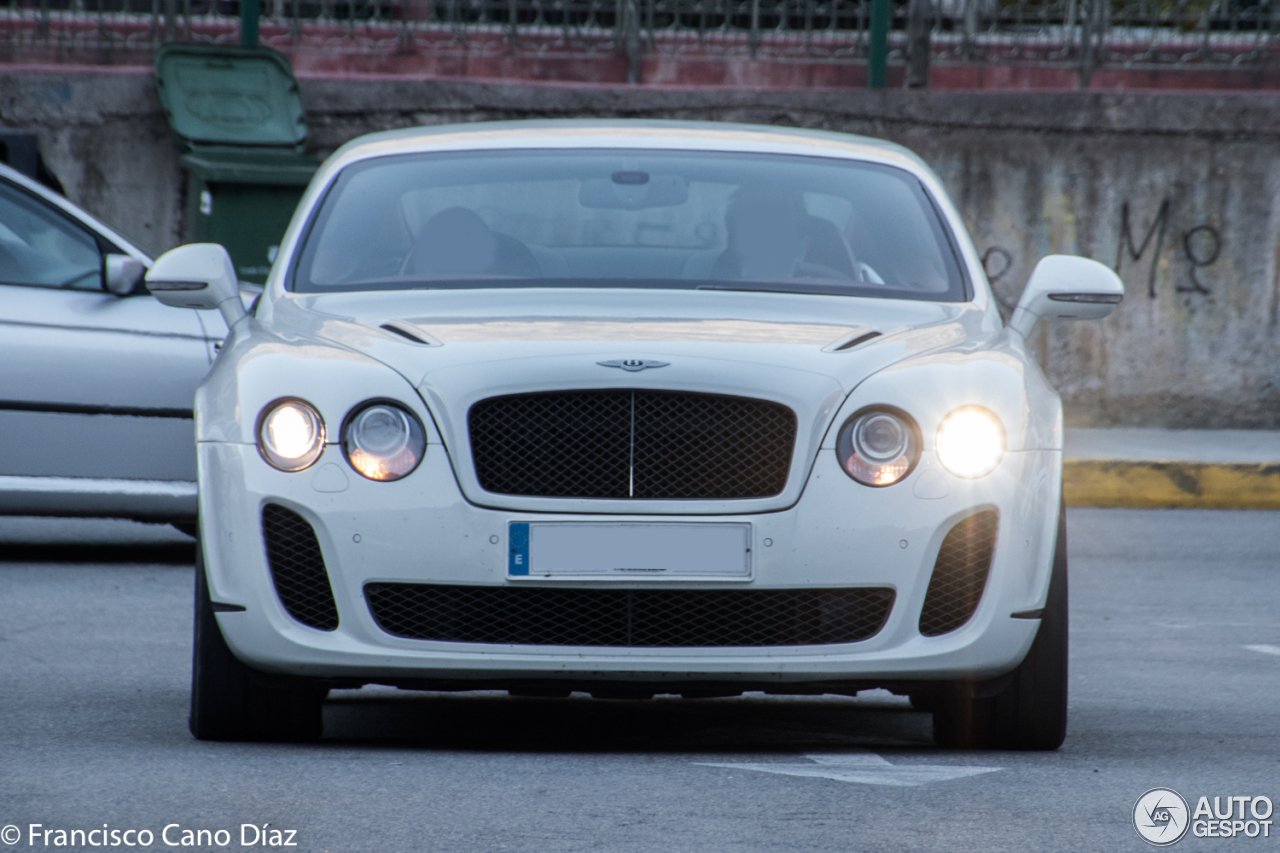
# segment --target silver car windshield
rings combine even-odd
[[[711,152],[587,149],[397,155],[359,162],[344,169],[314,215],[293,272],[292,289],[308,292],[413,288],[608,287],[755,290],[952,301],[966,299],[964,278],[948,233],[918,179],[902,169],[832,158]]]

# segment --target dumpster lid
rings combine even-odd
[[[307,128],[298,85],[286,56],[268,48],[244,48],[201,45],[168,44],[158,50],[155,61],[155,75],[160,98],[173,132],[189,147],[211,144],[300,148],[306,139]]]

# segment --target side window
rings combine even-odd
[[[0,284],[9,284],[83,290],[101,290],[101,254],[98,244],[91,234],[56,209],[10,185],[0,182]]]

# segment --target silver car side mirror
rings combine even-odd
[[[1024,338],[1029,334],[1039,319],[1087,320],[1107,317],[1123,299],[1124,286],[1117,274],[1101,263],[1083,257],[1064,255],[1050,255],[1042,259],[1035,267],[1009,324],[1010,328]]]
[[[146,267],[141,261],[129,255],[109,253],[104,256],[103,287],[107,292],[120,296],[125,296],[134,292],[146,273]]]
[[[146,277],[148,290],[162,303],[174,307],[221,311],[228,327],[233,327],[247,316],[240,295],[238,277],[229,254],[220,244],[198,243],[181,246],[169,251],[156,260]]]

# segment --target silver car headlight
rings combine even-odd
[[[278,400],[265,408],[259,420],[257,442],[260,453],[269,464],[283,471],[294,472],[303,470],[311,466],[323,452],[326,434],[323,420],[314,407],[304,401],[294,399]]]
[[[920,444],[918,427],[906,412],[887,407],[876,407],[863,410],[851,417],[842,428],[837,439],[837,453],[841,466],[850,477],[862,484],[875,487],[889,486],[901,481],[913,470],[920,457]]]
[[[343,450],[351,466],[364,477],[379,481],[392,481],[405,477],[415,469],[425,454],[426,447],[425,432],[417,417],[397,404],[386,402],[369,402],[356,409],[348,418],[343,433]]]
[[[1005,452],[1006,440],[1004,428],[999,418],[991,411],[980,406],[966,406],[950,412],[942,421],[937,431],[936,442],[937,454],[942,465],[954,475],[965,478],[979,478],[992,472],[999,464]]]

